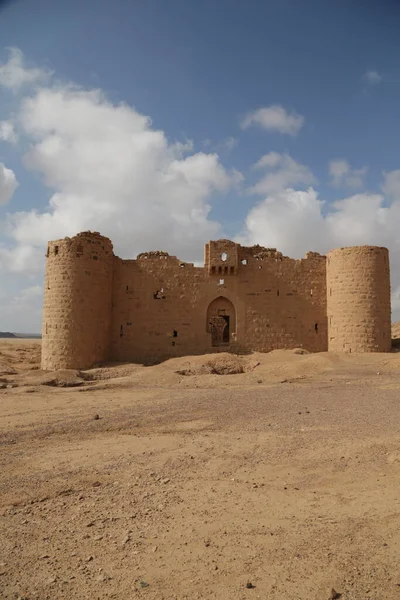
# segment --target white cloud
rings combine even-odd
[[[297,162],[288,155],[271,152],[261,157],[254,167],[257,169],[261,169],[265,170],[265,175],[253,186],[249,189],[250,193],[265,195],[278,192],[287,188],[300,185],[307,186],[317,182],[309,168]]]
[[[353,189],[360,189],[364,187],[364,182],[367,171],[367,167],[363,167],[359,169],[353,169],[345,159],[337,159],[331,161],[329,164],[329,170],[331,177],[331,183],[337,187],[345,187]]]
[[[0,121],[0,141],[6,141],[12,143],[16,143],[18,138],[16,132],[15,132],[13,123],[10,121]]]
[[[23,288],[9,294],[5,294],[4,291],[0,291],[0,316],[1,314],[0,329],[2,330],[20,333],[40,333],[41,329],[41,314],[43,298],[43,290],[42,285],[37,284],[29,287]]]
[[[400,319],[400,237],[397,224],[400,220],[400,196],[388,206],[385,196],[378,194],[358,194],[337,201],[332,205],[327,205],[318,198],[318,194],[312,187],[305,191],[289,189],[268,196],[251,209],[246,219],[245,228],[237,240],[244,244],[262,244],[269,247],[276,247],[286,255],[298,258],[302,257],[309,250],[324,253],[335,247],[358,245],[380,245],[388,247],[390,252],[392,289],[392,308],[394,321]],[[385,178],[393,181],[389,173]]]
[[[202,251],[205,240],[221,235],[221,225],[209,218],[212,194],[223,193],[240,182],[242,177],[238,172],[225,170],[215,153],[193,152],[191,143],[169,143],[163,132],[152,128],[150,119],[127,105],[114,105],[98,90],[84,90],[59,84],[53,87],[43,87],[24,98],[17,116],[19,127],[30,142],[30,148],[24,158],[26,167],[40,174],[46,186],[54,190],[47,209],[42,212],[32,210],[8,215],[5,227],[12,244],[2,250],[4,267],[14,271],[23,271],[44,248],[48,240],[73,235],[82,230],[97,230],[112,239],[117,253],[125,257],[130,257],[146,249],[164,249],[179,255],[182,259],[196,260]]]
[[[365,73],[364,77],[368,84],[372,86],[377,85],[383,80],[382,75],[381,75],[375,70],[370,70]]]
[[[2,163],[0,163],[0,206],[8,203],[12,197],[18,185],[18,183],[14,173],[11,169],[9,169]]]
[[[277,105],[272,105],[272,106],[260,108],[248,113],[243,120],[241,124],[242,129],[246,129],[253,125],[258,126],[268,131],[276,131],[280,133],[295,136],[300,130],[304,123],[304,117],[295,113],[288,113],[284,107]]]
[[[0,63],[0,86],[3,86],[16,93],[22,86],[38,84],[46,82],[52,74],[50,70],[32,67],[28,67],[25,60],[22,52],[17,48],[10,48],[8,61],[5,63]]]
[[[384,173],[384,181],[382,187],[383,192],[391,199],[396,201],[400,201],[400,168],[399,170],[395,170],[391,172]]]

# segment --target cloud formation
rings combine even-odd
[[[374,86],[380,84],[383,78],[376,70],[370,70],[365,73],[364,78],[369,85]]]
[[[30,67],[27,65],[22,52],[17,48],[9,48],[9,60],[5,63],[0,63],[0,86],[7,88],[13,92],[18,92],[23,86],[44,83],[51,77],[51,71],[43,68]]]
[[[111,103],[101,91],[51,83],[36,88],[23,98],[15,117],[19,133],[29,141],[29,149],[24,158],[25,167],[38,174],[52,192],[47,209],[40,211],[35,209],[9,214],[4,225],[9,241],[8,245],[0,248],[0,263],[3,269],[19,272],[37,268],[36,261],[49,239],[71,236],[82,230],[98,230],[113,240],[116,252],[129,258],[146,249],[163,249],[180,255],[183,259],[194,260],[201,256],[204,240],[221,235],[221,225],[209,218],[211,197],[226,192],[242,180],[240,173],[224,168],[216,153],[194,152],[191,143],[170,143],[162,131],[153,129],[150,118],[127,105]],[[16,87],[18,82],[37,82],[43,78],[41,69],[25,69],[22,54],[12,51],[8,64],[3,65],[3,80],[11,87]],[[2,203],[9,200],[16,183],[12,172],[3,166]]]
[[[0,141],[4,141],[12,143],[16,143],[18,138],[16,132],[15,132],[13,123],[10,121],[0,121]]]
[[[250,193],[261,195],[275,193],[290,187],[297,186],[307,186],[316,183],[316,179],[309,168],[297,162],[287,154],[280,154],[276,152],[270,152],[260,158],[254,167],[257,169],[262,169],[265,173],[259,181],[249,189]]]
[[[14,173],[11,169],[9,169],[2,163],[0,163],[0,206],[8,203],[11,199],[18,185],[18,183]]]
[[[272,105],[270,106],[257,109],[247,114],[242,121],[241,125],[242,129],[247,129],[252,126],[257,126],[269,131],[275,131],[284,134],[295,136],[304,125],[304,117],[294,112],[290,113],[283,107],[279,105]]]
[[[331,177],[331,183],[337,187],[344,187],[352,189],[362,189],[364,186],[364,182],[367,171],[367,167],[363,167],[359,169],[353,169],[345,159],[337,159],[331,161],[329,164],[329,170]]]

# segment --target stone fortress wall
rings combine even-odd
[[[244,353],[255,351],[267,352],[273,349],[303,347],[312,352],[331,350],[353,352],[391,350],[390,280],[388,250],[370,246],[337,249],[325,256],[310,252],[300,261],[286,257],[276,250],[259,246],[245,247],[228,240],[211,241],[205,247],[204,267],[196,267],[164,252],[144,252],[134,260],[124,260],[114,255],[111,241],[97,233],[83,232],[74,237],[48,243],[43,320],[42,365],[43,369],[86,368],[105,361],[128,361],[151,364],[171,357],[225,351]]]

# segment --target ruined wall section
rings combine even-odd
[[[391,348],[390,271],[388,249],[372,246],[360,246],[332,250],[327,256],[327,302],[329,350],[340,352],[388,352]]]
[[[139,255],[136,260],[127,260],[115,259],[111,351],[115,360],[128,360],[149,363],[184,354],[196,354],[207,351],[207,335],[205,327],[205,316],[201,315],[202,304],[200,296],[205,277],[204,269],[195,267],[163,252],[150,252]]]
[[[115,360],[130,360],[149,363],[176,356],[222,351],[267,351],[278,348],[304,347],[311,351],[327,351],[326,294],[326,258],[312,252],[303,260],[288,259],[275,250],[259,247],[245,248],[223,239],[206,245],[205,268],[199,268],[162,252],[143,253],[135,260],[115,259],[114,276],[112,336],[111,354]],[[230,316],[230,347],[214,348],[209,324],[210,306],[217,310],[226,306],[234,306],[225,313]]]
[[[303,347],[312,352],[327,351],[326,284],[326,257],[315,253],[308,253],[304,259],[298,260],[285,257],[275,249],[269,249],[258,246],[249,248],[241,247],[239,259],[239,291],[246,305],[246,343],[248,347],[265,352],[280,348],[288,349],[298,347]]]
[[[72,238],[67,238],[48,243],[46,266],[42,336],[42,368],[52,370],[62,368],[86,368],[109,358],[113,264],[114,260],[112,244],[108,239],[97,233],[83,232]]]

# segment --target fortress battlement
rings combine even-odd
[[[310,251],[301,259],[286,257],[276,249],[259,246],[246,247],[229,240],[210,241],[205,246],[203,268],[161,251],[142,252],[134,259],[122,259],[114,255],[112,241],[97,232],[84,231],[73,237],[49,242],[47,249],[42,339],[42,365],[44,369],[87,368],[104,361],[129,361],[149,364],[177,356],[227,351],[240,353],[254,351],[268,352],[273,349],[303,347],[310,351],[385,352],[391,349],[390,271],[388,249],[376,246],[361,246],[333,249],[326,256]]]

